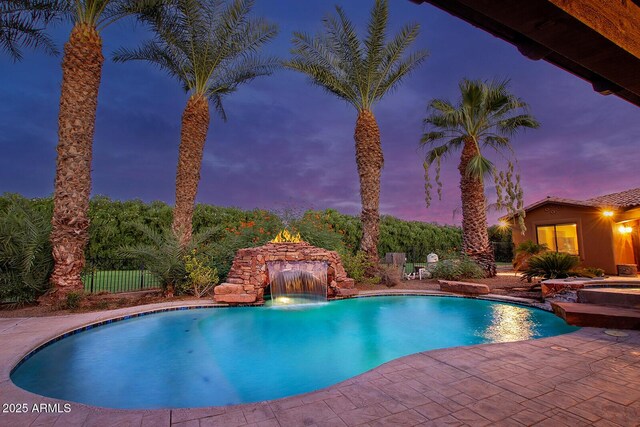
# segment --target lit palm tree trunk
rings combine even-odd
[[[377,246],[379,235],[379,208],[380,178],[384,160],[381,146],[379,129],[372,111],[364,110],[359,112],[356,124],[354,137],[355,143],[356,159],[360,182],[362,210],[361,217],[363,232],[360,247],[377,266],[378,260]]]
[[[92,151],[98,95],[103,59],[101,38],[94,26],[79,24],[73,28],[69,39],[65,46],[62,66],[63,76],[60,104],[57,155],[51,240],[55,265],[50,279],[59,298],[73,291],[82,291],[81,272],[85,264],[84,250],[88,240],[88,231],[89,223],[88,212],[91,187],[91,171]]]
[[[181,142],[179,148],[179,157],[176,181],[176,198],[172,228],[179,240],[181,245],[185,246],[191,239],[192,233],[192,218],[200,176],[202,157],[210,120],[208,100],[202,95],[194,95],[188,101],[182,117]]]
[[[468,165],[472,158],[478,154],[478,148],[472,139],[467,139],[464,144],[459,167],[461,177],[460,186],[462,199],[463,223],[463,251],[483,268],[490,277],[495,276],[496,270],[493,252],[488,237],[486,214],[486,204],[483,183],[478,178],[470,176],[467,172]]]

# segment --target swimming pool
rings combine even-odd
[[[133,318],[90,329],[55,342],[32,355],[12,373],[11,378],[16,385],[34,393],[75,402],[113,408],[170,408],[212,406],[262,401],[313,391],[345,380],[395,358],[422,351],[448,347],[539,338],[570,332],[577,330],[549,312],[503,303],[463,298],[409,296],[346,299],[320,305],[291,307],[250,307],[180,310]]]

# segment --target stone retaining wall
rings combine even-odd
[[[321,261],[327,262],[327,297],[348,297],[359,293],[355,288],[353,279],[348,278],[337,252],[316,247],[304,242],[299,243],[269,243],[263,246],[238,250],[226,282],[216,287],[214,291],[214,298],[217,303],[242,304],[264,303],[264,288],[269,285],[268,261]]]

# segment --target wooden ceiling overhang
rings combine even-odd
[[[590,82],[595,91],[605,95],[614,94],[640,107],[640,0],[409,0],[415,3],[429,3],[516,46],[523,55],[534,60],[543,59]]]

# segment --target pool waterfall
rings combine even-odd
[[[321,261],[303,261],[299,262],[285,261],[269,261],[267,265],[269,273],[269,279],[271,292],[272,304],[277,306],[281,305],[302,304],[315,304],[327,301],[327,262]]]

